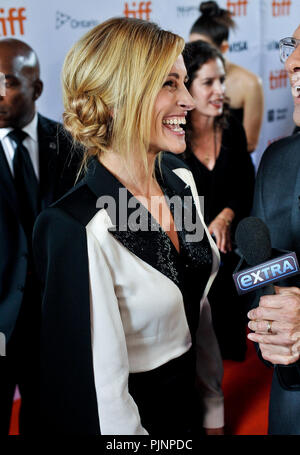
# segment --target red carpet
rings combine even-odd
[[[267,434],[267,422],[269,393],[271,382],[272,370],[268,368],[259,360],[255,351],[253,343],[248,342],[248,348],[246,358],[244,362],[237,362],[228,360],[224,361],[224,374],[223,387],[225,398],[225,407],[226,433],[232,435],[263,435]],[[14,402],[13,412],[10,430],[11,435],[18,435],[18,416],[20,405],[19,399]]]
[[[263,435],[267,434],[268,415],[269,393],[271,385],[272,373],[272,369],[265,366],[258,358],[253,343],[248,341],[248,347],[245,362],[236,362],[228,360],[224,360],[224,371],[223,388],[225,400],[225,411],[226,433],[232,435]]]

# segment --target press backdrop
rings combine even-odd
[[[60,72],[65,55],[73,43],[92,27],[112,16],[130,16],[155,21],[163,27],[182,35],[187,41],[190,28],[198,16],[199,0],[155,0],[142,2],[138,1],[106,0],[0,0],[0,39],[4,37],[14,37],[25,41],[35,49],[41,62],[42,76],[45,85],[44,92],[38,103],[38,108],[41,113],[56,120],[61,120],[62,108],[60,81]],[[300,22],[300,0],[218,0],[219,5],[228,9],[233,13],[237,26],[236,31],[231,33],[228,59],[242,65],[260,76],[263,82],[265,98],[264,120],[259,145],[253,155],[253,160],[257,166],[263,152],[268,144],[281,137],[291,134],[293,127],[292,117],[293,105],[287,75],[279,59],[278,50],[278,42],[282,37],[291,36]]]

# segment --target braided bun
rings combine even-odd
[[[63,114],[64,126],[70,133],[74,139],[76,141],[88,149],[104,150],[109,146],[110,140],[110,135],[112,118],[106,105],[99,96],[83,94],[74,98],[69,97],[68,102],[68,107]]]

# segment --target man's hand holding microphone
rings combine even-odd
[[[248,313],[248,317],[251,321],[247,324],[253,333],[248,334],[248,338],[253,341],[259,343],[261,354],[264,359],[274,364],[290,365],[300,359],[300,289],[296,287],[281,287],[275,286],[276,295],[267,295],[260,297],[259,306]]]
[[[259,218],[249,217],[240,222],[236,231],[235,240],[242,257],[250,268],[242,270],[234,274],[234,278],[238,293],[243,294],[247,292],[261,288],[264,295],[260,298],[258,307],[248,312],[249,321],[248,326],[253,332],[247,335],[250,340],[259,344],[262,357],[273,364],[284,365],[289,365],[298,361],[300,357],[300,289],[296,287],[284,287],[274,286],[272,282],[300,273],[299,267],[295,253],[289,253],[273,258],[269,229]]]

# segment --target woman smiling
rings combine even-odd
[[[218,348],[210,321],[210,311],[206,296],[218,269],[219,254],[203,221],[191,172],[175,155],[185,150],[185,133],[181,126],[194,103],[186,88],[186,70],[181,53],[184,46],[183,39],[149,22],[136,19],[116,18],[107,21],[91,30],[73,46],[66,58],[63,71],[64,119],[65,126],[83,147],[83,166],[86,175],[68,194],[40,216],[35,229],[34,242],[36,262],[43,287],[42,357],[41,409],[46,432],[79,434],[199,434],[207,427],[207,432],[220,433],[223,426],[223,398],[220,386],[222,370]],[[202,224],[202,237],[196,241],[188,241],[188,227],[177,229],[174,207],[168,202],[175,194],[182,203],[181,211],[187,210]],[[160,160],[156,160],[162,150],[171,151]],[[194,205],[185,207],[185,201],[193,199]]]

